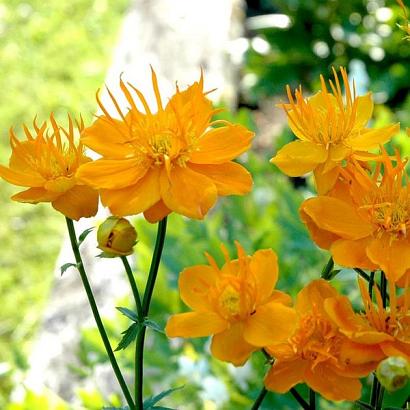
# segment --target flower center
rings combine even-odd
[[[368,209],[370,220],[373,224],[377,226],[377,231],[380,235],[384,232],[390,233],[396,240],[407,236],[408,229],[410,226],[410,198],[407,191],[407,188],[402,188],[394,195],[388,195],[382,192],[377,195],[375,199],[367,201],[372,204],[362,206],[361,209]]]
[[[153,165],[160,166],[164,165],[168,167],[172,164],[176,164],[183,167],[190,157],[191,150],[183,144],[179,137],[171,131],[156,134],[150,139],[149,145],[148,156],[153,159]]]
[[[333,324],[328,320],[317,314],[309,314],[301,318],[299,325],[299,327],[294,335],[290,338],[290,342],[295,352],[303,359],[313,361],[315,365],[328,360],[337,361],[337,356],[340,349],[341,338]]]

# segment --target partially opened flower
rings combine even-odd
[[[410,185],[405,170],[405,165],[397,152],[395,166],[393,160],[383,151],[382,168],[379,164],[371,175],[359,165],[350,169],[350,174],[345,178],[348,182],[345,195],[329,196],[321,196],[309,199],[303,202],[300,209],[301,218],[306,224],[314,241],[322,248],[329,249],[336,263],[351,268],[358,267],[371,270],[382,269],[389,280],[396,282],[410,269]]]
[[[82,135],[82,142],[103,157],[81,167],[79,173],[83,181],[100,190],[102,202],[117,216],[123,216],[142,213],[151,222],[156,222],[173,211],[191,218],[202,219],[216,202],[218,195],[242,195],[250,191],[252,184],[252,179],[246,169],[232,160],[249,149],[253,134],[242,126],[224,121],[210,121],[215,112],[203,89],[203,77],[182,92],[177,86],[175,94],[164,107],[161,98],[155,74],[152,70],[152,79],[157,105],[157,112],[153,113],[140,91],[131,85],[127,86],[120,80],[120,87],[130,106],[126,112],[122,111],[114,97],[110,94],[120,119],[115,119],[98,99],[98,103],[104,114],[97,119],[91,127],[85,129]],[[144,107],[144,113],[137,108],[133,92]]]
[[[222,268],[218,268],[215,261],[207,254],[211,266],[199,265],[185,269],[180,275],[179,284],[181,298],[193,311],[172,316],[167,323],[166,332],[169,337],[202,337],[212,335],[211,353],[218,359],[231,362],[236,365],[242,365],[253,351],[268,344],[284,340],[294,331],[296,314],[292,308],[287,306],[292,302],[288,295],[274,289],[278,278],[277,255],[271,250],[260,250],[251,256],[247,256],[240,244],[236,243],[239,259],[230,260],[227,251],[223,246],[226,262]]]
[[[290,176],[300,176],[310,171],[314,171],[316,185],[319,193],[324,194],[331,189],[338,177],[340,163],[351,156],[361,157],[368,151],[388,141],[399,128],[398,124],[388,126],[378,129],[370,129],[365,127],[372,115],[373,109],[372,97],[370,93],[363,96],[356,96],[355,87],[351,90],[345,68],[340,68],[345,92],[345,98],[343,98],[342,89],[337,73],[333,68],[334,82],[329,80],[331,91],[330,93],[322,76],[321,77],[322,90],[309,98],[304,98],[301,88],[295,91],[294,98],[288,85],[287,90],[289,103],[281,105],[288,117],[289,126],[298,139],[284,146],[271,161],[280,168],[282,172]]]
[[[24,125],[26,140],[20,141],[10,129],[10,141],[12,152],[8,167],[0,165],[0,176],[8,182],[28,189],[12,196],[12,200],[30,203],[51,202],[53,207],[69,218],[77,220],[83,217],[89,217],[96,214],[98,205],[98,192],[77,179],[77,171],[79,166],[92,160],[85,156],[82,144],[75,142],[75,129],[72,120],[69,116],[69,128],[65,129],[59,126],[51,114],[50,118],[51,130],[45,122],[40,128],[34,120],[34,132],[30,132]],[[82,122],[77,124],[79,133],[83,128]]]
[[[329,283],[321,279],[312,282],[299,292],[295,306],[297,314],[297,327],[294,333],[286,342],[269,346],[265,349],[275,358],[274,363],[265,378],[264,382],[267,389],[280,393],[285,393],[299,383],[305,383],[328,400],[356,400],[360,398],[361,384],[358,378],[368,375],[378,364],[371,358],[356,364],[350,364],[340,359],[344,344],[349,340],[342,334],[324,309],[324,302],[329,298],[337,297],[338,293]]]
[[[349,338],[354,343],[344,349],[344,359],[352,363],[361,361],[363,357],[369,356],[370,352],[382,359],[391,356],[400,356],[410,361],[410,290],[408,282],[403,296],[397,300],[394,283],[390,287],[390,308],[384,307],[379,289],[375,285],[373,290],[376,296],[377,306],[373,304],[365,283],[361,278],[359,284],[364,306],[364,313],[355,313],[348,298],[344,296],[339,296],[325,301],[324,305],[326,311],[339,328],[341,332]]]

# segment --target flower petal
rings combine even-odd
[[[380,238],[373,240],[367,248],[367,254],[370,260],[377,265],[384,271],[388,280],[395,282],[410,268],[410,241],[398,239],[391,241],[390,236],[386,234]]]
[[[361,365],[365,364],[378,362],[384,358],[385,356],[378,343],[372,344],[359,343],[346,339],[341,343],[339,357],[342,363],[346,363],[346,365]]]
[[[209,299],[209,293],[210,289],[215,283],[219,275],[212,267],[205,265],[197,265],[185,269],[180,273],[179,280],[179,285],[180,295],[185,304],[194,310],[201,311],[208,310],[212,310],[212,304]]]
[[[258,349],[246,342],[243,337],[243,330],[241,322],[237,322],[224,331],[213,336],[211,346],[211,352],[213,356],[220,360],[232,363],[236,366],[240,366],[245,363],[253,351]]]
[[[194,171],[204,175],[213,181],[217,189],[219,195],[243,195],[249,192],[252,188],[252,175],[241,165],[234,162],[228,162],[221,164],[198,164],[190,163],[188,167]]]
[[[255,134],[239,124],[230,124],[226,126],[212,129],[204,134],[198,142],[197,149],[190,154],[190,162],[198,164],[221,164],[230,161],[245,152],[250,148],[252,139]]]
[[[310,204],[306,201],[304,201],[301,206],[299,210],[300,217],[307,227],[307,228],[312,239],[316,244],[318,246],[323,249],[329,249],[332,243],[341,238],[333,233],[323,229],[319,228],[319,227],[305,210],[305,206]]]
[[[81,185],[77,185],[67,191],[51,203],[55,209],[71,219],[78,220],[82,217],[90,217],[96,215],[98,208],[98,192],[90,187]]]
[[[154,167],[149,170],[137,183],[131,186],[116,190],[103,189],[100,191],[102,203],[109,208],[112,213],[117,216],[122,216],[138,214],[147,210],[160,200],[160,191],[159,186],[160,168]]]
[[[358,151],[364,150],[365,151],[379,146],[384,144],[390,140],[394,134],[398,133],[400,128],[399,124],[395,124],[376,129],[365,129],[359,134],[354,137],[350,138],[347,144],[351,146],[353,150]]]
[[[177,166],[170,171],[169,177],[165,169],[161,174],[160,181],[161,197],[167,207],[176,212],[191,218],[198,219],[203,219],[206,214],[216,201],[217,197],[217,190],[214,183],[208,177],[193,171],[188,167],[184,168]]]
[[[255,313],[249,317],[244,326],[244,337],[247,342],[256,346],[266,346],[270,344],[281,342],[290,337],[296,327],[297,317],[295,310],[280,303],[275,302],[271,302],[257,307]]]
[[[312,369],[308,368],[305,374],[306,378],[305,380],[309,387],[319,393],[328,400],[332,400],[336,401],[343,400],[353,401],[359,399],[361,395],[361,384],[358,379],[345,377],[338,375],[330,366],[320,363]]]
[[[88,185],[98,189],[121,189],[135,184],[146,174],[150,167],[150,161],[138,158],[131,158],[127,159],[116,160],[108,159],[101,159],[83,164],[78,170],[76,174],[76,177]]]
[[[167,323],[165,330],[168,337],[183,337],[187,338],[194,337],[203,337],[222,332],[227,328],[228,322],[222,318],[217,314],[213,312],[188,312],[175,315],[170,317]]]
[[[323,172],[323,168],[324,164],[318,165],[314,171],[315,181],[315,185],[319,195],[324,195],[328,193],[334,186],[339,176],[340,171],[338,166],[335,166],[327,172]]]
[[[39,188],[30,188],[26,190],[16,194],[11,197],[11,199],[19,202],[35,204],[41,202],[49,202],[54,200],[59,197],[62,193],[50,192],[43,188]]]
[[[374,106],[372,97],[372,93],[368,92],[366,95],[357,97],[357,110],[356,117],[353,129],[356,130],[360,130],[365,127],[365,126],[369,121],[372,115],[373,111],[373,106]]]
[[[257,297],[256,304],[263,304],[272,294],[278,279],[278,262],[277,255],[270,249],[263,249],[255,252],[250,259],[249,267],[255,278],[256,282],[256,291]]]
[[[313,198],[307,200],[302,204],[303,210],[319,228],[326,230],[347,239],[359,239],[370,235],[374,231],[374,227],[360,216],[353,207],[336,198],[324,196]]]
[[[85,145],[106,158],[116,159],[124,158],[134,153],[134,149],[130,143],[130,139],[129,130],[126,124],[122,121],[114,119],[110,119],[105,116],[101,116],[89,127],[84,130],[81,136],[81,142]]]
[[[294,141],[287,144],[279,150],[275,157],[272,158],[270,162],[274,163],[279,169],[287,175],[294,177],[302,175],[313,170],[317,165],[326,161],[328,154],[326,150],[323,146],[307,141]]]
[[[338,296],[337,292],[326,280],[322,279],[318,279],[311,282],[300,291],[297,296],[296,301],[295,307],[298,313],[303,315],[311,311],[314,306],[316,309],[321,311],[325,316],[326,314],[323,305],[325,299]]]
[[[155,223],[161,220],[165,217],[170,213],[173,212],[167,207],[166,207],[162,200],[160,200],[154,205],[145,211],[144,212],[144,216],[147,221],[151,223]]]
[[[4,179],[8,182],[15,185],[19,186],[30,187],[42,187],[46,181],[41,175],[34,171],[30,173],[23,172],[0,165],[0,177]]]
[[[332,254],[334,261],[338,264],[342,266],[353,268],[357,267],[358,268],[373,270],[376,270],[378,266],[371,262],[366,253],[367,246],[371,243],[372,239],[371,237],[355,240],[340,239],[336,241],[331,245],[330,250]]]
[[[300,359],[297,359],[292,361],[283,361],[277,360],[270,369],[264,380],[264,384],[267,389],[279,393],[286,393],[294,386],[304,381],[304,374],[308,365],[308,361]]]

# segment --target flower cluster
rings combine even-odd
[[[294,303],[288,294],[276,289],[279,276],[278,259],[273,249],[262,249],[249,256],[237,241],[237,259],[231,259],[227,247],[221,246],[226,262],[221,266],[207,253],[208,264],[188,267],[179,275],[179,290],[182,299],[191,311],[170,316],[165,330],[169,337],[212,337],[210,350],[213,356],[238,366],[243,365],[255,351],[262,351],[272,359],[264,381],[266,389],[283,394],[301,382],[330,400],[358,400],[361,395],[361,379],[377,369],[391,390],[407,381],[410,356],[410,183],[406,171],[406,162],[397,151],[389,154],[385,145],[399,129],[398,123],[375,129],[367,126],[373,111],[372,95],[357,96],[354,84],[350,85],[346,70],[341,68],[342,81],[335,69],[328,86],[321,76],[321,91],[307,99],[300,88],[293,93],[287,88],[289,103],[279,105],[286,112],[290,127],[297,139],[280,149],[271,161],[289,176],[300,176],[312,170],[318,194],[301,203],[300,216],[315,243],[332,254],[330,263],[354,269],[369,281],[368,285],[360,278],[358,283],[363,302],[363,312],[356,312],[348,298],[340,293],[323,278],[308,283],[298,294]],[[0,165],[0,176],[12,184],[28,188],[12,197],[16,201],[33,203],[50,202],[54,208],[66,216],[78,268],[93,306],[72,221],[96,215],[99,199],[113,214],[98,230],[97,239],[104,256],[122,257],[137,306],[137,314],[123,309],[140,326],[137,347],[141,367],[146,322],[165,234],[167,215],[173,212],[195,219],[203,219],[221,195],[245,195],[252,189],[252,177],[246,169],[234,160],[250,148],[253,133],[239,124],[212,119],[215,112],[204,88],[203,77],[184,90],[178,89],[164,106],[156,75],[152,69],[152,84],[157,106],[154,113],[141,92],[131,84],[120,81],[119,87],[129,107],[123,108],[108,90],[115,113],[111,113],[96,95],[102,114],[89,127],[68,117],[68,129],[61,127],[53,117],[40,126],[34,120],[32,133],[24,126],[25,140],[20,140],[10,131],[12,153],[8,167]],[[160,221],[156,247],[142,302],[126,256],[131,254],[138,234],[123,216],[142,214],[151,223]],[[101,156],[93,161],[83,153],[86,146]],[[133,400],[119,377],[120,384],[131,408]],[[142,409],[142,383],[140,379],[138,400]],[[103,338],[111,361],[109,343]],[[398,368],[398,378],[390,374]],[[126,330],[127,344],[132,340]]]

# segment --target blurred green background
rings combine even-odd
[[[320,73],[329,78],[331,66],[345,65],[355,77],[359,93],[373,90],[376,105],[373,125],[378,126],[400,120],[403,128],[410,126],[410,42],[403,40],[403,34],[396,26],[403,21],[401,11],[394,1],[370,0],[249,0],[245,28],[246,33],[238,108],[235,114],[222,113],[222,117],[242,123],[257,132],[254,150],[239,160],[254,174],[255,188],[249,196],[238,198],[223,198],[204,222],[190,221],[175,215],[170,216],[164,255],[152,308],[152,318],[163,326],[170,313],[185,310],[176,290],[178,272],[187,266],[204,262],[203,252],[208,251],[221,262],[220,243],[228,244],[234,257],[233,240],[238,239],[249,253],[261,248],[273,248],[279,255],[281,276],[278,288],[294,294],[308,281],[317,277],[328,256],[315,247],[298,218],[299,203],[313,192],[310,179],[288,179],[267,162],[276,150],[293,138],[273,104],[281,99],[286,83],[294,87],[302,84],[307,93],[317,91]],[[9,158],[8,127],[19,129],[21,123],[30,124],[34,115],[43,121],[52,110],[58,119],[64,120],[66,113],[82,114],[86,123],[90,123],[95,107],[95,91],[103,82],[129,0],[74,0],[70,2],[30,0],[0,0],[0,87],[2,97],[0,107],[0,161],[4,164]],[[17,190],[0,181],[1,224],[0,293],[3,302],[0,314],[0,408],[11,410],[70,409],[69,405],[55,399],[52,394],[41,396],[29,393],[24,404],[10,404],[9,394],[26,369],[30,346],[47,300],[52,274],[64,228],[64,219],[45,205],[32,206],[13,203],[7,198]],[[209,340],[168,341],[163,334],[148,331],[145,395],[157,393],[170,387],[186,386],[163,401],[174,408],[239,410],[249,408],[258,393],[266,367],[263,356],[256,353],[248,365],[238,370],[212,359],[208,353]],[[96,329],[84,329],[78,353],[83,367],[73,370],[85,377],[106,360]],[[141,286],[146,275],[155,237],[155,227],[137,219],[136,224],[140,239],[137,248],[137,275]],[[104,405],[121,405],[117,396],[103,397],[99,391],[79,390],[79,400],[85,409],[99,409]],[[269,394],[262,409],[296,409],[296,403],[292,397]],[[128,324],[124,316],[108,323],[114,345]],[[354,285],[352,272],[343,270],[336,285],[352,293]],[[394,139],[405,154],[410,154],[408,139],[403,132]],[[131,372],[132,348],[118,354],[125,367]],[[405,399],[402,392],[395,396],[386,396],[385,405],[400,406]],[[323,401],[319,408],[331,409],[337,406]],[[132,307],[130,300],[124,300],[120,305]],[[336,408],[354,408],[349,403]]]

